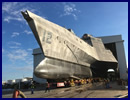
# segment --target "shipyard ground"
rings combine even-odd
[[[27,90],[29,91],[22,92],[26,95],[27,98],[128,98],[128,89],[125,88],[125,86],[117,85],[117,83],[113,82],[115,83],[110,83],[110,86],[113,88],[105,89],[105,86],[101,83],[88,84],[79,86],[65,88],[61,88],[53,89],[49,92],[45,93],[45,91],[43,90],[36,90],[35,88],[34,94],[31,94],[31,91]],[[6,94],[8,93],[2,93],[2,98],[12,98],[12,93]]]

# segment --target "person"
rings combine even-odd
[[[89,82],[88,78],[86,81],[86,84],[90,83]]]
[[[31,87],[31,94],[34,94],[34,84],[32,82]]]
[[[75,86],[78,86],[78,80],[75,80],[74,84],[75,82]]]
[[[65,87],[67,87],[67,82],[65,80],[64,83]]]
[[[111,88],[109,84],[109,79],[106,79],[105,84],[107,89],[110,88]]]
[[[81,80],[78,81],[78,86],[82,85],[81,84]]]
[[[70,87],[71,86],[71,82],[69,80],[67,83],[67,87]]]
[[[50,85],[47,81],[46,83],[46,85],[45,94],[47,91],[50,92]]]

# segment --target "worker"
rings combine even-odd
[[[85,78],[84,80],[84,84],[86,84],[87,83]]]
[[[84,80],[82,78],[81,80],[81,84],[83,85],[84,84]]]
[[[46,85],[45,94],[47,91],[50,92],[50,83],[46,82]]]
[[[109,84],[110,80],[108,78],[106,81],[106,88],[111,88]]]
[[[77,85],[78,87],[78,80],[76,80],[74,82],[76,87]]]
[[[81,84],[81,80],[78,81],[78,86],[82,85]]]
[[[30,89],[31,87],[31,94],[34,94],[34,83],[32,83]]]
[[[90,83],[89,82],[89,79],[87,77],[86,84]]]
[[[67,87],[67,82],[65,80],[64,83],[65,87]]]
[[[70,81],[71,86],[75,86],[75,84],[73,79],[71,79],[71,83]]]
[[[71,82],[69,80],[67,83],[69,88],[70,86],[71,88]]]

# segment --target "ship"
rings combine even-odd
[[[37,77],[47,79],[66,79],[71,78],[78,79],[91,77],[95,76],[96,77],[102,77],[106,76],[106,73],[108,69],[116,69],[117,67],[118,62],[109,49],[106,49],[101,39],[88,34],[84,34],[82,38],[76,36],[72,29],[67,29],[64,27],[60,26],[41,17],[27,10],[25,12],[21,12],[24,18],[28,23],[41,49],[44,56],[44,59],[38,64],[34,70],[34,73]]]

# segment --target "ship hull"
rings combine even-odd
[[[34,73],[37,77],[49,79],[54,79],[71,78],[82,78],[91,77],[92,75],[92,73],[90,69],[98,69],[98,67],[102,66],[104,66],[100,68],[107,69],[113,68],[117,62],[117,61],[110,50],[106,50],[106,49],[103,44],[101,39],[92,37],[91,36],[90,40],[92,44],[91,45],[78,37],[74,34],[66,29],[56,24],[46,20],[28,11],[22,13],[24,17],[27,21],[29,25],[32,30],[35,37],[45,57],[46,58],[42,60],[35,69],[34,72]],[[100,72],[103,73],[103,72],[104,71]],[[109,64],[112,63],[111,65]],[[94,64],[94,68],[93,66]]]
[[[34,74],[38,77],[40,78],[53,79],[61,79],[76,78],[83,78],[92,77],[92,75],[91,70],[89,66],[88,67],[84,66],[74,63],[64,61],[52,58],[49,58],[45,57],[38,65],[34,70]]]

